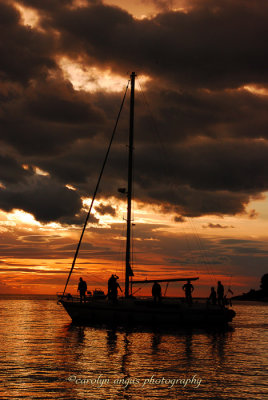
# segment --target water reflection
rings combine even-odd
[[[222,365],[225,361],[226,355],[226,347],[232,340],[232,331],[207,331],[189,330],[178,332],[170,331],[166,333],[158,330],[154,331],[129,330],[115,327],[109,328],[94,326],[87,326],[83,327],[70,324],[68,328],[61,332],[61,336],[65,333],[65,339],[59,347],[58,356],[66,361],[66,352],[70,352],[68,360],[71,368],[71,364],[76,365],[79,361],[79,367],[74,369],[81,375],[87,375],[90,370],[95,375],[100,374],[115,379],[120,379],[124,382],[136,376],[143,377],[147,369],[147,375],[158,375],[166,373],[179,376],[186,371],[193,374],[200,368],[200,360],[206,360],[209,356],[209,361],[212,361],[214,366]],[[117,396],[125,396],[132,386],[130,382],[125,388],[123,384],[113,388]]]
[[[188,331],[185,335],[185,352],[187,368],[188,368],[188,370],[191,365],[191,363],[193,355],[192,347],[193,345],[193,333],[192,331]]]
[[[131,342],[131,336],[127,331],[123,336],[123,345],[122,364],[121,371],[125,376],[129,376],[128,367],[129,362],[130,364],[131,358],[130,344]]]
[[[157,354],[159,347],[161,343],[162,335],[158,332],[154,332],[156,333],[152,333],[151,338],[151,344],[152,350],[152,354]]]
[[[234,400],[251,398],[262,400],[266,386],[263,371],[268,367],[267,360],[264,356],[268,343],[264,333],[267,315],[264,308],[245,308],[248,327],[238,325],[236,330],[218,331],[186,330],[178,332],[161,330],[124,329],[119,327],[79,326],[66,324],[66,315],[51,302],[24,304],[20,302],[12,302],[1,307],[0,334],[0,378],[5,384],[3,398],[9,399],[26,398],[39,398],[44,400],[59,397],[63,400],[129,399],[133,400],[166,398],[173,400],[190,398],[196,400],[214,399],[223,400],[230,398]],[[152,377],[162,379],[189,379],[194,376],[202,379],[202,384],[197,389],[189,383],[186,387],[179,383],[170,388],[167,384],[148,383],[143,385],[145,378],[149,381]],[[88,379],[88,383],[84,384],[68,380],[69,376]],[[101,385],[92,382],[98,379],[108,379],[108,383]],[[239,391],[235,392],[234,387],[239,381]]]
[[[117,338],[118,338],[117,334],[116,329],[112,329],[112,330],[107,329],[107,345],[108,357],[117,351]]]
[[[80,326],[68,324],[61,330],[60,335],[63,340],[60,349],[72,347],[73,351],[79,349],[79,354],[82,355],[84,347],[90,347],[99,342],[101,336],[106,337],[106,348],[108,357],[112,357],[119,354],[121,358],[121,372],[127,374],[127,367],[132,359],[132,354],[131,347],[133,347],[138,351],[144,350],[141,346],[140,339],[142,334],[143,344],[150,342],[150,347],[146,346],[146,351],[149,355],[149,347],[152,355],[156,356],[168,346],[169,350],[174,351],[182,356],[189,366],[197,356],[195,345],[196,339],[206,345],[205,349],[206,353],[210,348],[210,354],[222,362],[224,361],[226,343],[231,341],[234,329],[211,331],[186,330],[178,332],[174,331],[162,332],[158,330],[154,331],[140,330],[131,330],[113,327],[114,328],[105,328],[97,326]],[[203,349],[198,346],[198,353],[202,355]]]
[[[212,333],[210,337],[211,339],[211,349],[212,355],[221,363],[225,362],[224,361],[225,353],[225,348],[227,340],[228,339],[230,338],[230,332],[223,331],[221,332],[216,332]]]

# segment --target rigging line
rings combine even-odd
[[[162,142],[160,134],[152,111],[148,101],[147,100],[144,92],[141,86],[139,79],[137,78],[138,83],[140,87],[140,90],[142,94],[144,101],[149,111],[154,132],[156,133],[157,140],[159,145],[162,150],[160,153],[163,161],[163,166],[165,170],[166,176],[169,177],[168,179],[171,190],[175,191],[176,189],[175,185],[174,184],[170,179],[171,174],[170,173],[170,169],[167,160],[169,160],[169,157],[166,149],[163,143]],[[186,235],[185,236],[185,242],[189,252],[191,252],[191,250],[187,236],[188,236],[184,228],[183,229]]]
[[[167,282],[164,294],[164,298],[166,295],[169,284],[169,282]]]
[[[148,108],[152,121],[154,130],[157,135],[157,138],[161,147],[163,151],[161,155],[162,155],[163,159],[165,155],[165,162],[169,159],[167,153],[165,146],[161,142],[161,140],[159,132],[151,109],[144,92],[142,89],[139,79],[137,78],[144,101]],[[200,239],[196,230],[197,229],[194,229],[193,234],[201,252],[204,264],[211,279],[212,277],[211,272],[209,268],[203,253],[204,253],[205,249],[202,247]],[[169,168],[168,165],[165,165],[165,169],[168,177],[169,176],[170,176],[169,172]],[[175,185],[169,180],[170,185],[172,190],[175,190]],[[194,226],[193,220],[188,217],[187,220],[189,221],[190,219],[192,227]],[[187,241],[187,246],[189,249],[189,245]]]
[[[195,224],[194,224],[192,219],[188,217],[186,217],[187,220],[190,224],[192,228],[196,242],[198,248],[199,248],[201,256],[203,260],[203,262],[200,262],[206,267],[208,274],[213,282],[215,278],[215,274],[213,270],[211,275],[211,271],[209,267],[209,263],[208,258],[207,256],[208,252],[206,248],[202,242],[199,234]]]
[[[160,134],[152,111],[148,101],[147,100],[144,92],[141,86],[139,79],[137,78],[138,83],[145,103],[149,111],[154,132],[156,133],[157,140],[159,145],[162,150],[160,153],[163,161],[163,166],[165,170],[166,175],[168,178],[168,180],[171,190],[174,191],[176,190],[176,186],[174,184],[170,179],[171,174],[170,173],[170,169],[167,160],[169,160],[169,157],[166,149],[163,143],[162,143]],[[185,235],[184,239],[189,252],[192,252],[191,247],[189,244],[188,235],[183,227],[185,234]]]
[[[154,130],[156,134],[158,141],[159,144],[162,149],[162,152],[160,153],[163,160],[163,161],[167,161],[165,160],[168,159],[168,155],[165,147],[161,141],[161,140],[158,128],[150,106],[148,101],[147,100],[144,92],[141,86],[141,84],[139,79],[137,76],[137,80],[145,103],[148,109],[150,114],[153,127]],[[169,169],[166,163],[163,163],[167,176],[171,176],[169,174]],[[171,184],[173,187],[172,181]]]
[[[95,199],[97,194],[100,183],[104,170],[110,151],[110,150],[115,134],[119,120],[126,96],[130,81],[128,79],[128,81],[124,94],[119,111],[117,117],[111,137],[107,151],[104,160],[98,180],[95,189],[90,206],[84,225],[82,231],[79,242],[78,243],[75,254],[69,274],[65,285],[64,291],[62,296],[64,296],[65,292],[75,265],[76,259],[77,258],[80,247],[82,240],[88,221],[93,205]]]

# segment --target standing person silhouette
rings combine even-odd
[[[86,295],[87,287],[86,281],[83,280],[81,276],[80,278],[77,291],[81,292],[80,293],[80,302],[84,301],[85,303],[86,299]]]
[[[224,287],[221,282],[222,281],[218,281],[217,292],[218,300],[218,304],[222,306],[224,305]]]
[[[111,275],[111,276],[108,281],[108,299],[113,301],[115,304],[117,301],[118,291],[118,287],[122,293],[122,290],[118,282],[116,281],[120,278],[116,275]]]
[[[184,283],[183,289],[185,292],[186,301],[190,306],[192,303],[192,293],[194,289],[193,285],[192,285],[190,280],[189,279],[185,285]]]
[[[210,302],[214,305],[216,305],[217,301],[217,295],[214,287],[211,287],[211,292],[209,298],[208,297],[208,302],[212,301]]]

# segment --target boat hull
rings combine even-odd
[[[151,301],[140,301],[129,299],[124,299],[115,304],[104,301],[91,301],[84,303],[71,301],[59,300],[71,318],[74,323],[85,324],[99,323],[104,324],[141,325],[167,326],[172,325],[180,328],[186,326],[220,326],[225,325],[232,321],[235,315],[234,311],[225,307],[208,305],[204,303],[199,303],[191,305],[181,303],[155,304]]]

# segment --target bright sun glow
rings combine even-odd
[[[126,74],[126,78],[121,76],[113,73],[110,69],[102,70],[95,67],[91,67],[87,66],[81,62],[75,62],[63,56],[58,62],[63,71],[65,78],[69,80],[72,84],[76,90],[83,90],[92,92],[102,90],[100,91],[106,90],[107,91],[120,92],[126,87],[127,79],[129,78],[129,74]],[[143,84],[147,82],[150,78],[147,76],[141,75],[138,80]]]
[[[21,210],[16,209],[9,213],[8,216],[8,220],[20,224],[20,223],[25,224],[38,226],[42,225],[37,221],[36,221],[33,215],[29,213],[25,212]]]

